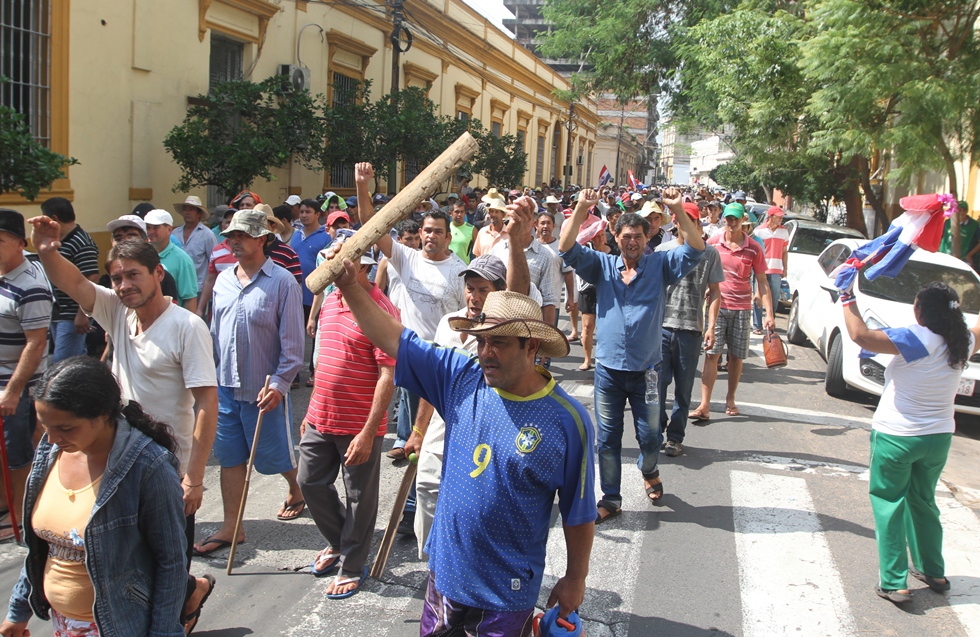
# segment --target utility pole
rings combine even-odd
[[[620,176],[620,162],[622,138],[622,132],[625,116],[625,104],[621,102],[621,115],[617,140],[616,163],[615,181],[614,185],[617,186],[621,185]]]
[[[391,82],[390,94],[397,108],[397,98],[400,88],[400,56],[402,52],[400,39],[403,28],[403,8],[404,0],[391,0],[393,28],[390,38],[392,49]],[[389,195],[395,194],[397,181],[397,158],[392,156],[389,171],[389,178],[387,182],[387,191]],[[409,39],[409,44],[405,51],[412,45]]]
[[[566,164],[564,168],[564,183],[563,190],[567,191],[570,187],[572,172],[572,166],[571,162],[572,152],[572,132],[577,129],[577,125],[574,120],[576,103],[572,101],[569,107],[569,118],[565,125],[568,132],[566,148]]]

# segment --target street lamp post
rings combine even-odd
[[[564,169],[564,185],[563,190],[567,191],[570,186],[572,171],[571,159],[572,155],[572,132],[577,129],[577,125],[574,120],[576,103],[572,101],[569,107],[569,116],[567,121],[564,126],[568,132],[567,136],[566,153],[566,163]]]

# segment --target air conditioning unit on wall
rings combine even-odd
[[[281,64],[279,67],[279,74],[288,77],[290,84],[294,90],[298,92],[310,89],[311,81],[311,73],[309,69],[297,65],[287,64]]]

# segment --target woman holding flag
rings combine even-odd
[[[903,328],[869,329],[862,318],[854,296],[845,290],[840,296],[850,339],[869,352],[895,355],[886,368],[884,389],[872,421],[870,473],[870,496],[875,522],[881,580],[875,590],[880,597],[899,604],[911,601],[911,593],[907,586],[908,573],[922,581],[935,592],[947,592],[951,585],[945,577],[942,549],[943,532],[935,499],[935,489],[947,459],[955,426],[953,402],[963,369],[980,344],[980,323],[970,329],[966,325],[956,291],[938,281],[919,290],[913,306],[916,324]]]

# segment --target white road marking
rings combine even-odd
[[[945,486],[941,482],[937,491],[937,503],[940,509],[944,535],[943,555],[946,566],[946,574],[951,584],[948,601],[969,637],[980,637],[980,554],[977,549],[980,545],[980,522],[973,511],[956,500]],[[910,577],[910,584],[914,581]]]
[[[822,412],[785,406],[778,406],[737,401],[738,407],[742,416],[750,416],[767,417],[804,424],[824,425],[850,427],[864,425],[866,429],[871,427],[871,418],[855,416],[844,416],[826,412]],[[724,414],[725,404],[721,401],[713,401],[711,407],[713,411]]]
[[[864,466],[809,460],[804,459],[771,455],[763,455],[753,454],[734,462],[738,463],[761,464],[769,468],[790,471],[797,473],[816,474],[845,477],[854,476],[866,483],[869,479],[869,468]]]
[[[845,597],[844,590],[805,481],[801,478],[732,470],[731,485],[736,552],[738,558],[743,615],[743,633],[745,637],[771,637],[775,635],[799,637],[837,637],[855,634],[854,621]]]

